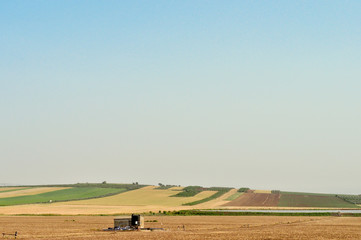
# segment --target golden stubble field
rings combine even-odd
[[[75,239],[79,240],[94,239],[148,239],[152,240],[171,239],[263,239],[271,240],[276,239],[295,239],[299,240],[304,239],[323,239],[327,240],[338,239],[361,239],[361,218],[353,217],[288,217],[266,216],[153,216],[145,216],[145,227],[163,227],[166,231],[140,232],[105,232],[100,230],[112,226],[114,217],[104,216],[50,216],[46,217],[42,216],[0,216],[0,234],[4,232],[11,233],[18,231],[18,239]],[[156,220],[158,222],[146,222]]]

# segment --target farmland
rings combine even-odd
[[[27,189],[24,187],[0,187],[0,193],[15,191],[21,190],[23,189]]]
[[[203,191],[193,196],[189,197],[171,197],[180,192],[180,190],[178,187],[174,188],[164,189],[157,189],[153,186],[150,186],[131,191],[116,195],[103,198],[79,201],[73,202],[69,202],[69,204],[80,205],[93,205],[116,206],[144,206],[148,205],[165,206],[180,206],[189,202],[198,201],[209,197],[217,192],[214,191]]]
[[[231,201],[232,201],[240,197],[243,193],[239,192],[236,192],[230,196],[226,199],[224,200]]]
[[[106,188],[84,187],[80,188],[69,188],[53,191],[49,191],[42,193],[31,195],[20,196],[0,198],[0,206],[6,206],[24,204],[45,203],[49,202],[66,201],[72,200],[94,198],[123,192],[127,189],[111,188]]]
[[[205,239],[219,239],[223,240],[228,239],[274,239],[307,240],[311,239],[328,240],[361,239],[361,222],[359,218],[349,217],[288,217],[266,216],[238,216],[234,217],[218,216],[145,216],[145,226],[158,228],[161,227],[166,231],[142,232],[104,232],[103,229],[113,225],[113,217],[89,216],[39,216],[35,217],[19,216],[0,216],[0,220],[1,232],[11,233],[18,232],[19,239],[29,240],[32,239],[52,239],[56,240],[67,239],[76,239],[80,240],[95,239],[107,239],[111,240],[120,239],[147,239],[151,240],[166,239],[192,239],[196,240]]]
[[[164,185],[160,187],[145,185],[131,184],[85,183],[77,183],[79,184],[44,186],[27,186],[8,188],[2,188],[0,194],[0,214],[12,215],[13,214],[58,214],[71,215],[82,214],[86,215],[93,214],[111,214],[136,212],[140,213],[145,212],[173,211],[197,209],[223,209],[272,208],[360,208],[357,205],[340,197],[342,195],[293,192],[284,192],[277,190],[252,190],[244,187],[237,190],[236,188],[190,186],[185,188],[172,185]]]
[[[277,206],[280,196],[279,194],[263,193],[254,193],[253,191],[249,191],[245,193],[244,193],[239,197],[233,200],[228,203],[224,204],[224,206],[260,206],[264,207],[264,206],[268,207],[273,206]]]
[[[191,206],[196,205],[207,202],[209,201],[220,197],[231,190],[231,188],[220,188],[212,187],[207,190],[216,191],[214,194],[206,198],[201,199],[196,201],[189,202],[182,205]]]
[[[229,202],[222,206],[235,207],[258,207],[286,207],[321,208],[358,208],[357,205],[344,200],[340,197],[333,194],[304,193],[290,192],[284,192],[276,191],[273,193],[263,190],[259,191],[248,190],[247,192],[237,198],[233,199]]]
[[[337,195],[337,197],[342,199],[350,203],[357,204],[361,204],[361,195]]]
[[[325,208],[329,207],[340,208],[354,208],[358,207],[354,204],[352,204],[343,200],[339,198],[334,195],[325,195],[319,194],[321,195],[309,194],[288,194],[282,193],[279,201],[278,206],[283,207],[318,207]]]
[[[34,187],[32,188],[26,188],[16,189],[8,191],[0,192],[0,198],[5,198],[21,196],[34,195],[48,192],[66,189],[68,188],[60,187]]]

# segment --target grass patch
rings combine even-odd
[[[224,200],[228,201],[232,201],[236,199],[244,193],[242,192],[237,192],[235,193],[227,198],[227,199]]]
[[[55,202],[68,201],[86,199],[96,198],[108,196],[120,193],[125,191],[128,189],[120,188],[107,188],[85,187],[80,187],[76,188],[73,188],[60,190],[49,192],[33,195],[20,196],[16,197],[0,198],[0,206],[6,206],[26,204],[43,203],[49,203],[50,201]]]
[[[185,206],[191,206],[206,202],[217,198],[221,196],[231,190],[233,188],[226,188],[212,187],[207,189],[207,190],[212,191],[217,191],[216,193],[206,198],[200,200],[187,203],[183,204]]]

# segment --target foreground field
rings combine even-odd
[[[5,217],[0,217],[0,232],[11,233],[18,232],[18,239],[30,240],[31,239],[76,239],[80,240],[95,239],[164,239],[269,239],[285,239],[310,240],[308,239],[330,240],[361,239],[361,222],[359,218],[339,217],[278,217],[268,216],[256,217],[244,216],[240,217],[202,216],[194,216],[188,217],[182,216],[145,216],[145,227],[162,227],[166,231],[142,232],[105,232],[100,230],[113,225],[113,217],[81,217],[77,216],[67,217],[30,217],[9,216]]]

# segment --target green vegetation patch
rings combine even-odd
[[[163,190],[169,189],[173,187],[179,187],[176,185],[167,185],[169,184],[165,185],[161,183],[157,184],[160,185],[156,188],[154,189]]]
[[[188,186],[184,188],[183,187],[182,191],[172,196],[173,197],[192,197],[205,190],[207,190],[207,189],[200,186]]]
[[[243,187],[239,189],[238,188],[238,192],[242,192],[240,193],[246,192],[251,189],[247,187]]]
[[[313,207],[336,208],[357,208],[359,207],[354,204],[352,204],[343,200],[339,198],[334,195],[326,194],[316,194],[288,193],[282,192],[278,205],[280,207]]]
[[[208,191],[217,191],[216,193],[206,198],[196,201],[183,204],[183,205],[187,206],[191,206],[206,202],[217,198],[223,195],[232,189],[233,188],[228,188],[214,187],[210,187],[212,188],[207,188]]]
[[[98,198],[117,194],[128,190],[124,188],[108,188],[86,187],[76,187],[78,188],[73,188],[60,190],[49,192],[33,195],[22,196],[3,198],[0,199],[0,206],[5,206],[26,204],[43,203],[55,202],[68,201]]]
[[[232,201],[236,199],[242,195],[244,193],[242,192],[237,192],[235,193],[227,198],[227,199],[224,200],[228,201]]]

